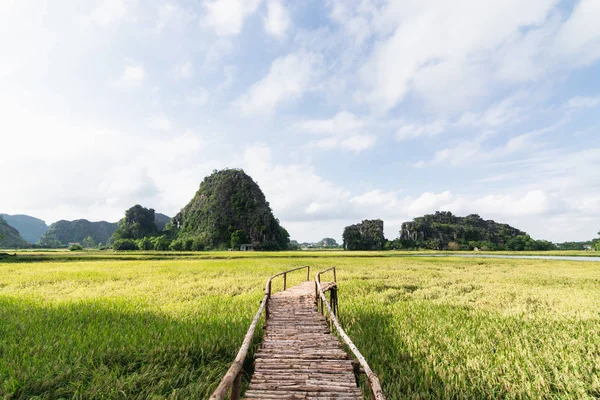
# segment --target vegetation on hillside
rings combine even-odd
[[[364,220],[358,224],[348,226],[344,229],[343,236],[343,246],[345,250],[382,250],[385,244],[384,229],[384,222],[379,219],[375,220]]]
[[[117,224],[103,221],[97,222],[91,222],[85,219],[70,221],[62,220],[55,223],[51,224],[47,231],[40,239],[40,245],[49,248],[65,247],[70,243],[81,243],[89,237],[97,244],[106,244],[117,228]]]
[[[387,249],[413,249],[417,248],[439,250],[472,250],[476,248],[482,250],[504,250],[519,251],[552,250],[556,248],[551,242],[533,239],[526,233],[507,224],[499,223],[492,220],[484,220],[478,215],[474,214],[463,217],[458,217],[447,211],[438,211],[434,213],[416,218],[412,221],[403,223],[398,238],[386,244]]]
[[[155,236],[159,231],[155,222],[155,210],[150,208],[151,209],[145,208],[138,204],[125,211],[125,217],[119,221],[118,226],[113,235],[113,240],[124,239],[129,239],[138,240],[147,237]]]
[[[4,218],[0,215],[0,248],[8,249],[17,248],[26,248],[30,246],[28,242],[21,237],[18,230],[8,224]]]
[[[48,227],[43,220],[27,215],[16,215],[0,214],[8,224],[18,230],[22,238],[30,243],[34,244],[38,243],[42,235],[47,231]]]
[[[274,216],[268,203],[262,191],[256,182],[242,170],[234,169],[227,169],[219,171],[215,171],[209,176],[205,177],[193,199],[175,216],[167,227],[183,249],[203,248],[208,250],[213,249],[239,248],[240,244],[248,243],[258,249],[269,250],[282,250],[287,249],[289,241],[289,235]]]
[[[584,242],[568,242],[558,243],[556,244],[557,250],[569,250],[582,251],[590,249],[593,245],[593,241],[588,241]]]

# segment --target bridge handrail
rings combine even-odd
[[[307,280],[310,280],[310,266],[302,266],[272,275],[267,281],[263,298],[251,324],[244,338],[242,345],[239,350],[234,361],[216,389],[211,396],[209,400],[223,400],[226,396],[228,391],[231,389],[230,400],[237,400],[240,398],[242,370],[243,364],[246,357],[255,332],[256,327],[265,308],[268,319],[268,301],[271,296],[271,283],[274,278],[284,275],[284,291],[287,285],[287,274],[299,270],[307,268]]]
[[[336,273],[335,266],[317,273],[315,276],[315,285],[322,305],[324,304],[328,311],[330,319],[340,336],[355,356],[367,377],[373,399],[378,400],[386,400],[378,378],[369,366],[366,360],[343,329],[340,323],[332,309],[322,289],[320,281],[320,275],[324,273],[333,270],[334,282],[336,282]]]

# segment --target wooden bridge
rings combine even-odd
[[[337,319],[337,288],[335,267],[316,273],[315,281],[310,281],[310,266],[292,269],[272,276],[267,282],[263,299],[234,362],[210,399],[223,400],[230,392],[229,399],[236,400],[240,398],[242,370],[255,330],[263,311],[266,311],[265,331],[262,344],[255,355],[255,369],[244,397],[250,399],[363,399],[363,393],[358,385],[360,372],[366,373],[372,399],[385,400],[379,381],[361,354],[343,330]],[[307,269],[306,281],[287,289],[287,277],[290,272]],[[271,293],[273,278],[283,276],[283,292]],[[354,355],[355,361],[343,350],[339,338],[331,333],[334,327],[341,338]],[[332,271],[333,282],[321,282],[321,275]],[[325,296],[325,292],[330,292],[330,301]]]

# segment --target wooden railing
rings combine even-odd
[[[337,318],[337,292],[335,295],[335,304],[335,308],[332,307],[327,300],[320,282],[320,275],[329,271],[333,271],[334,282],[336,282],[336,273],[335,266],[326,270],[319,272],[315,275],[315,283],[317,298],[317,304],[318,308],[320,300],[320,309],[323,314],[323,306],[325,306],[329,314],[330,322],[336,329],[339,335],[354,355],[360,366],[359,371],[366,373],[371,394],[374,400],[385,400],[385,398],[378,378],[370,368],[366,360],[343,329]]]
[[[303,266],[297,268],[291,269],[274,275],[269,278],[265,286],[265,292],[257,312],[245,336],[243,343],[239,350],[235,359],[226,374],[222,379],[219,385],[210,398],[212,400],[223,400],[230,390],[230,400],[239,400],[241,391],[242,366],[245,360],[257,326],[263,311],[266,310],[266,319],[269,316],[268,301],[271,297],[272,281],[275,278],[283,275],[284,285],[284,291],[287,287],[287,273],[307,268],[307,281],[310,280],[310,266]]]

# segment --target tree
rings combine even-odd
[[[331,238],[323,238],[319,243],[324,247],[337,247],[338,245],[337,241],[335,239]]]
[[[118,239],[113,242],[113,250],[120,251],[140,250],[135,240],[131,239]]]
[[[168,239],[166,235],[160,235],[162,236],[155,237],[151,239],[152,242],[155,250],[164,251],[169,250],[170,245],[172,241]]]
[[[116,239],[140,239],[147,236],[153,236],[159,232],[155,223],[155,213],[154,209],[149,209],[145,208],[140,205],[136,205],[125,211],[125,216],[119,223],[119,225],[113,236]]]
[[[94,239],[90,236],[87,236],[82,242],[84,248],[92,248],[96,247],[96,243]]]
[[[230,245],[231,243],[231,248],[235,250],[240,250],[240,246],[243,244],[248,243],[248,238],[245,232],[241,230],[236,230],[231,234]]]
[[[141,238],[143,239],[138,240],[138,246],[140,249],[141,250],[145,251],[152,250],[154,249],[154,245],[151,240],[147,237]]]
[[[70,252],[71,251],[82,251],[83,249],[83,247],[79,244],[73,244],[68,248]]]

